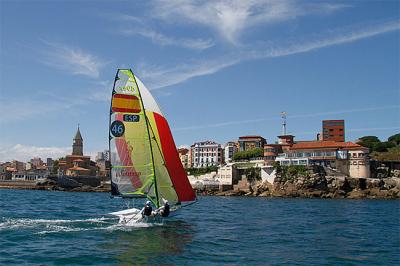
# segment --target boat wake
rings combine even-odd
[[[117,223],[119,219],[107,217],[102,217],[98,218],[78,219],[69,220],[63,219],[40,219],[18,218],[6,218],[0,219],[0,232],[20,230],[31,230],[33,234],[39,235],[43,235],[62,232],[69,232],[92,231],[98,230],[115,231],[130,231],[138,228],[142,228],[163,225],[162,223],[148,223],[142,222],[126,225]]]

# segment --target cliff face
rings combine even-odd
[[[395,199],[400,198],[400,178],[395,177],[391,178],[377,179],[372,178],[362,179],[352,178],[335,173],[325,171],[322,167],[315,166],[304,168],[278,169],[277,175],[273,183],[257,181],[249,184],[249,188],[244,195],[251,196],[280,197],[294,197],[317,198],[339,198],[360,199],[365,198],[388,199]],[[231,191],[224,193],[220,193],[220,195],[242,195],[244,191]]]

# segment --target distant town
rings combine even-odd
[[[322,131],[316,134],[315,140],[297,140],[294,135],[286,134],[286,114],[282,112],[282,134],[275,140],[269,141],[258,135],[239,136],[237,140],[230,141],[223,145],[211,140],[196,142],[189,147],[176,149],[183,166],[186,170],[192,187],[200,191],[205,190],[221,191],[246,189],[250,180],[255,178],[261,181],[273,184],[277,174],[277,167],[320,166],[333,175],[338,174],[352,178],[363,179],[396,176],[400,174],[400,134],[393,135],[387,142],[381,142],[376,137],[370,136],[360,138],[356,143],[345,140],[345,120],[322,120]],[[108,150],[98,152],[94,162],[83,153],[83,139],[79,127],[72,142],[72,154],[56,159],[48,158],[44,161],[36,156],[27,162],[13,161],[0,164],[0,187],[25,187],[34,189],[35,185],[56,185],[63,190],[75,189],[83,186],[90,187],[102,187],[105,192],[109,189],[110,181],[110,154]],[[381,158],[375,152],[375,160],[370,154],[373,150],[395,155],[388,159]],[[382,167],[386,169],[385,173],[377,171]]]

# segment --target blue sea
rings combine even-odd
[[[110,212],[125,209],[126,203],[121,199],[111,199],[107,193],[74,193],[50,191],[6,190],[0,189],[0,265],[133,265],[286,265],[400,265],[400,201],[378,200],[342,200],[255,198],[237,197],[200,197],[197,203],[180,210],[176,216],[154,224],[141,224],[135,227],[118,226],[117,220],[106,215]]]

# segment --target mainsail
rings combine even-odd
[[[158,208],[162,203],[162,199],[168,200],[171,205],[177,205],[182,202],[195,200],[195,196],[179,158],[173,138],[168,124],[155,100],[143,83],[136,77],[130,69],[118,69],[114,83],[111,102],[109,130],[109,144],[111,164],[111,176],[112,194],[124,197],[148,197]]]

